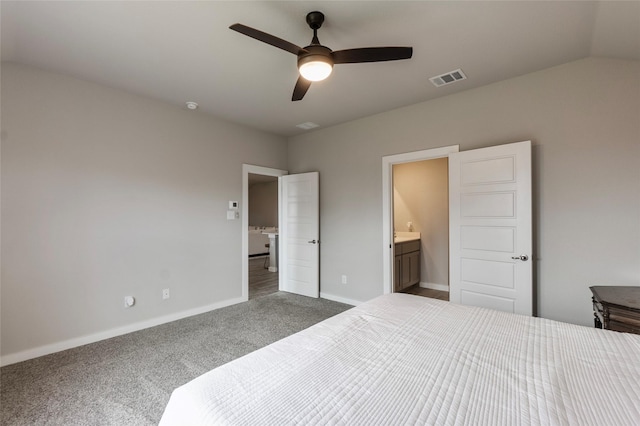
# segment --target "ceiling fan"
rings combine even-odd
[[[295,86],[292,97],[292,101],[302,100],[313,81],[322,81],[330,75],[335,64],[374,62],[408,59],[412,57],[412,47],[377,47],[359,48],[334,51],[327,47],[320,44],[317,35],[317,31],[322,25],[324,21],[324,14],[318,11],[314,11],[307,14],[306,21],[313,31],[313,37],[310,45],[303,48],[287,41],[250,27],[237,23],[228,27],[233,30],[258,40],[297,55],[297,61],[300,74]]]

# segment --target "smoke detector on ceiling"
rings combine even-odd
[[[458,81],[464,80],[467,78],[460,68],[453,71],[433,77],[429,78],[429,79],[434,86],[439,87],[457,82]]]

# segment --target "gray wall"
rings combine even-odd
[[[640,62],[589,58],[487,86],[306,134],[289,140],[289,172],[319,171],[321,192],[321,292],[345,299],[364,301],[382,294],[382,156],[457,144],[464,150],[526,140],[533,140],[534,210],[534,231],[538,310],[539,316],[586,325],[592,324],[589,286],[598,284],[617,285],[640,285]],[[341,284],[341,274],[349,275],[348,285]]]
[[[443,286],[449,286],[449,261],[448,180],[448,158],[434,159],[393,165],[394,201],[394,231],[408,231],[407,222],[412,221],[414,230],[421,233],[421,276],[420,280],[423,285],[436,284]]]
[[[278,185],[277,180],[270,182],[255,183],[249,186],[248,191],[249,213],[249,226],[259,226],[278,227]]]
[[[288,143],[279,138],[170,105],[79,80],[23,66],[2,64],[2,216],[1,315],[2,357],[24,351],[35,354],[38,348],[61,349],[67,343],[79,343],[157,321],[239,300],[241,293],[241,221],[226,221],[227,201],[241,199],[242,162],[298,172],[320,170],[321,204],[321,292],[360,302],[382,294],[382,156],[457,144],[464,150],[530,139],[534,145],[534,215],[539,311],[540,316],[591,325],[588,285],[598,284],[639,285],[640,275],[640,64],[636,61],[621,61],[592,58],[292,138]],[[124,295],[135,295],[138,305],[127,310],[123,306]],[[160,289],[170,287],[171,299],[162,302]],[[347,285],[339,284],[342,273],[349,276]]]
[[[1,328],[2,356],[66,341],[81,343],[86,336],[108,337],[110,330],[125,330],[133,324],[150,324],[153,320],[233,301],[241,297],[241,220],[227,221],[228,200],[242,200],[242,162],[286,169],[286,140],[223,121],[197,112],[64,76],[22,66],[2,64],[2,269]],[[134,295],[138,300],[134,308],[124,309],[123,296]],[[169,287],[172,295],[168,301],[161,300],[161,289]]]

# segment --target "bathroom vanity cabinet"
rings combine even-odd
[[[420,282],[420,240],[407,241],[395,243],[394,291],[400,291],[408,287]]]

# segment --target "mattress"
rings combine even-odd
[[[640,336],[608,331],[456,304],[406,294],[389,294],[375,299],[213,370],[178,388],[173,392],[159,425],[240,425],[335,424],[371,425],[419,424],[439,425],[516,425],[520,424],[563,425],[640,425]]]

